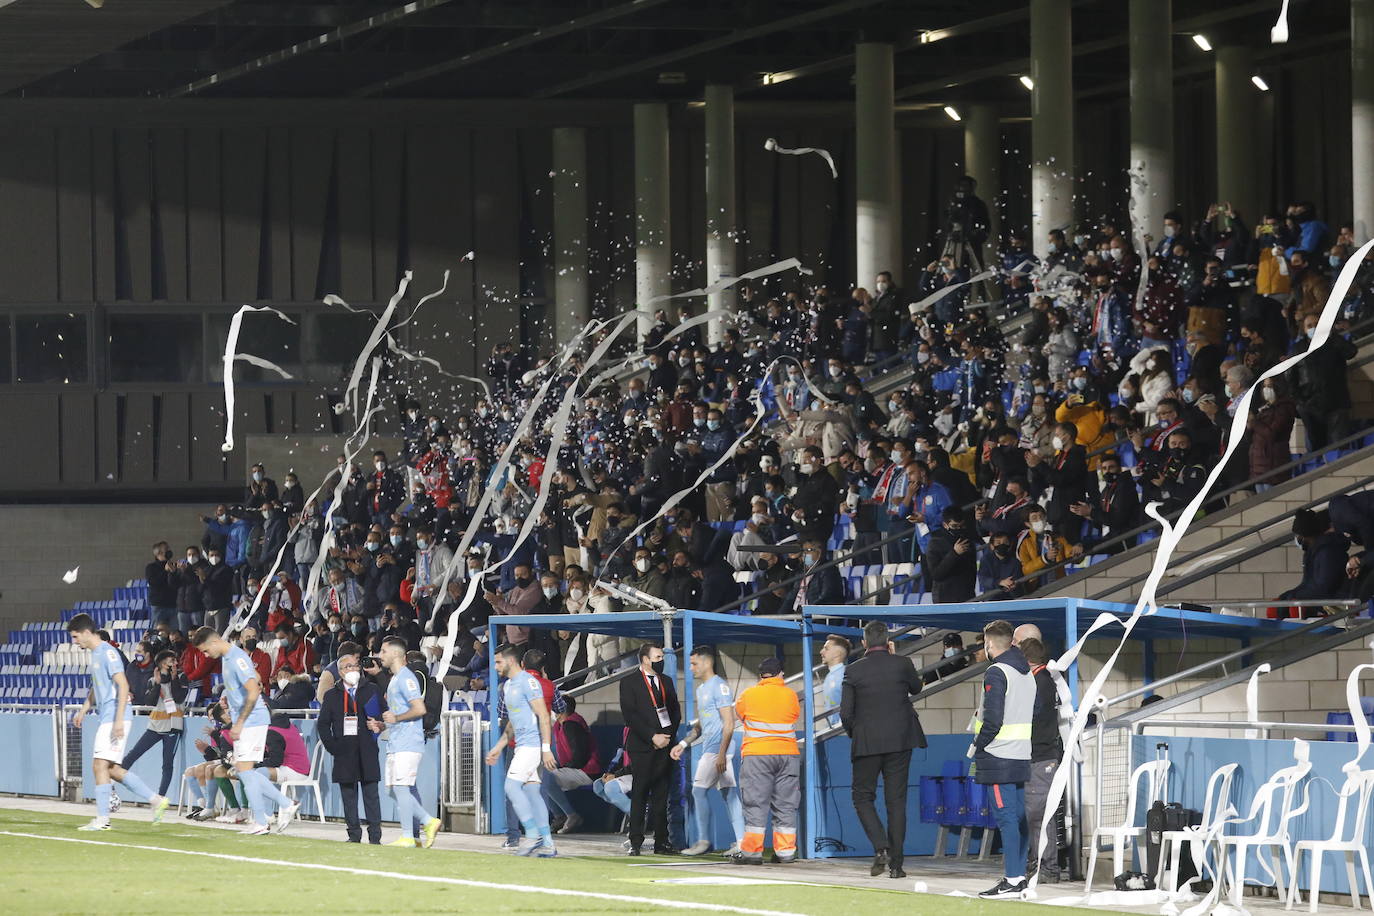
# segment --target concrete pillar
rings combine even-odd
[[[1173,169],[1173,118],[1172,21],[1170,4],[1151,0],[1129,0],[1130,166],[1131,208],[1134,242],[1138,249],[1144,233],[1160,239],[1163,227],[1163,214],[1174,206]]]
[[[966,173],[977,182],[977,194],[988,205],[990,220],[989,238],[984,251],[977,253],[985,266],[997,248],[1001,232],[1000,219],[1000,157],[1002,153],[998,105],[990,104],[976,104],[968,107],[964,115],[964,165]]]
[[[1031,60],[1032,169],[1031,178],[1032,210],[1031,241],[1034,252],[1043,259],[1047,254],[1047,234],[1053,228],[1063,228],[1071,237],[1074,218],[1074,119],[1073,114],[1071,0],[1031,0],[1031,21],[1030,26]]]
[[[1228,45],[1218,47],[1215,52],[1216,132],[1217,162],[1216,166],[1217,186],[1216,200],[1230,203],[1250,227],[1258,223],[1260,215],[1257,210],[1264,205],[1260,203],[1257,161],[1257,89],[1249,80],[1254,73],[1252,50],[1245,46]]]
[[[671,293],[670,203],[669,186],[669,131],[667,106],[662,103],[639,103],[633,109],[634,134],[636,282],[636,306],[642,313],[639,318],[640,338],[652,328],[652,313],[659,305],[646,303],[656,297]]]
[[[580,331],[591,318],[591,301],[587,268],[587,238],[588,216],[586,153],[586,132],[584,128],[560,127],[552,131],[553,186],[554,298],[554,340],[558,345],[568,341]]]
[[[856,48],[856,255],[857,285],[871,287],[877,273],[885,270],[893,272],[896,283],[902,283],[899,257],[894,244],[899,208],[895,193],[895,149],[893,47],[885,43],[859,43]]]
[[[706,247],[707,285],[737,274],[734,102],[733,87],[729,85],[707,85],[705,93],[705,139]],[[712,310],[732,308],[737,301],[737,291],[733,289],[708,296],[708,308]],[[725,321],[712,321],[709,326],[708,338],[712,344],[722,340]]]
[[[1369,161],[1370,151],[1374,149],[1374,0],[1351,0],[1351,116],[1353,169],[1352,174],[1352,211],[1354,233],[1357,242],[1362,243],[1374,235],[1374,169]],[[1327,214],[1328,221],[1341,219],[1339,214]]]

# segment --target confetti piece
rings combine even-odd
[[[73,584],[77,581],[79,570],[79,566],[64,573],[62,578],[65,584]]]
[[[825,160],[832,173],[832,178],[838,179],[838,172],[830,153],[826,149],[806,147],[790,149],[779,146],[774,138],[768,138],[764,145],[766,150],[776,152],[780,154],[798,156],[816,153]]]

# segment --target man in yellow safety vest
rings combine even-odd
[[[758,665],[759,683],[742,691],[734,705],[743,729],[742,757],[739,787],[743,807],[745,830],[740,846],[741,854],[733,860],[738,864],[761,864],[764,844],[764,826],[771,808],[774,854],[780,863],[790,863],[797,858],[797,811],[801,800],[799,751],[796,736],[796,726],[801,714],[800,702],[795,691],[785,685],[782,678],[782,662],[776,658],[766,658]]]

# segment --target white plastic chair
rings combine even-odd
[[[1225,818],[1230,804],[1230,796],[1235,772],[1240,764],[1230,763],[1216,770],[1209,779],[1205,795],[1201,824],[1192,830],[1171,830],[1162,832],[1159,860],[1160,871],[1156,879],[1157,887],[1165,888],[1166,869],[1169,876],[1168,890],[1176,892],[1183,846],[1189,840],[1198,841],[1198,834],[1208,834]]]
[[[1125,847],[1128,840],[1134,839],[1138,842],[1145,837],[1146,831],[1143,812],[1138,815],[1138,800],[1143,782],[1146,786],[1145,812],[1157,800],[1166,801],[1168,779],[1171,763],[1167,760],[1155,760],[1141,764],[1132,772],[1126,816],[1122,824],[1115,827],[1096,827],[1092,834],[1090,845],[1090,856],[1086,877],[1085,896],[1091,892],[1100,838],[1110,838],[1113,843],[1113,875],[1120,875],[1125,870]]]
[[[1371,908],[1374,908],[1374,889],[1368,852],[1364,842],[1374,788],[1374,770],[1364,770],[1349,774],[1340,794],[1335,822],[1331,837],[1324,840],[1302,840],[1295,845],[1294,878],[1290,884],[1286,907],[1291,910],[1300,897],[1296,877],[1296,868],[1300,868],[1303,853],[1308,851],[1310,858],[1309,889],[1309,911],[1315,913],[1318,905],[1320,877],[1324,854],[1328,852],[1342,852],[1346,861],[1352,908],[1360,909],[1360,896],[1354,859],[1358,856],[1363,871],[1366,895],[1370,896]]]
[[[1304,761],[1277,771],[1270,780],[1258,789],[1250,820],[1254,825],[1254,833],[1219,836],[1223,866],[1229,878],[1231,903],[1239,909],[1245,883],[1248,854],[1251,849],[1266,851],[1279,896],[1284,897],[1283,866],[1287,866],[1290,877],[1294,875],[1294,857],[1292,831],[1298,789],[1311,770],[1311,762]],[[1284,863],[1278,862],[1274,854],[1275,849],[1283,853]],[[1234,850],[1234,858],[1228,857],[1228,850]]]
[[[319,781],[323,763],[324,749],[323,742],[317,741],[311,755],[310,773],[307,777],[299,779],[292,779],[279,783],[281,790],[295,801],[299,801],[294,791],[297,788],[309,788],[313,793],[316,802],[318,819],[321,824],[325,822],[321,790]]]

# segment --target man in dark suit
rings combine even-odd
[[[847,666],[843,679],[840,715],[843,727],[850,737],[853,778],[853,801],[857,814],[876,852],[870,874],[877,877],[886,867],[891,878],[904,878],[903,854],[906,831],[906,801],[912,748],[926,748],[925,736],[910,699],[918,694],[922,683],[910,659],[892,653],[886,623],[871,620],[864,628],[865,656]],[[882,773],[888,821],[886,832],[874,806],[878,774]]]
[[[670,746],[681,722],[680,706],[672,679],[664,675],[664,653],[662,648],[647,643],[639,649],[639,668],[620,682],[621,709],[628,731],[624,746],[634,762],[632,782],[629,835],[631,856],[638,856],[644,839],[646,802],[652,805],[655,854],[672,855],[677,853],[668,840],[667,806],[672,766]]]
[[[381,719],[380,695],[375,684],[361,675],[358,655],[342,655],[336,662],[341,680],[324,695],[318,719],[318,735],[333,758],[332,779],[340,788],[346,824],[348,842],[361,843],[361,828],[358,812],[358,793],[361,786],[370,844],[379,844],[381,840],[381,821],[378,783],[381,775],[376,734],[368,728],[367,719]]]
[[[792,590],[783,605],[783,613],[799,613],[805,605],[836,605],[846,603],[843,581],[837,568],[829,566],[814,572],[810,571],[826,561],[824,541],[809,539],[803,543],[802,566],[808,572]]]

